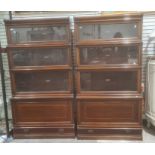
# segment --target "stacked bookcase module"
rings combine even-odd
[[[71,43],[69,20],[68,18],[64,19],[46,19],[42,20],[38,19],[34,20],[15,20],[5,21],[8,43],[8,47],[7,47],[9,62],[10,71],[12,87],[12,94],[13,96],[11,100],[12,105],[13,119],[13,134],[14,138],[45,138],[74,137],[73,100],[72,75]]]
[[[76,77],[77,93],[76,97],[77,103],[77,137],[80,139],[113,139],[142,140],[142,128],[141,124],[142,112],[141,77],[141,48],[142,14],[125,14],[123,15],[119,15],[96,17],[79,17],[75,18],[75,35],[76,57]]]

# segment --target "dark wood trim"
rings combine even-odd
[[[108,46],[112,46],[112,47],[117,45],[118,46],[128,46],[133,45],[137,46],[135,45],[140,46],[142,43],[142,41],[137,39],[126,39],[128,40],[122,39],[116,39],[114,40],[103,40],[105,41],[100,40],[96,40],[84,41],[80,41],[80,43],[78,42],[76,43],[76,47],[83,47],[87,46],[85,47],[89,46],[87,47],[91,46],[89,47],[98,46],[103,46],[107,47]]]
[[[47,41],[46,43],[41,43],[37,44],[39,43],[27,44],[22,44],[24,45],[18,44],[10,44],[8,45],[6,50],[8,51],[14,49],[18,49],[23,48],[21,49],[28,48],[70,48],[70,46],[72,45],[63,43],[57,42],[59,43],[53,42],[55,43],[49,43],[49,45]]]
[[[94,95],[89,95],[89,96],[86,94],[87,95],[83,94],[78,94],[76,98],[77,98],[77,100],[81,99],[84,100],[93,99],[98,100],[107,99],[107,100],[114,99],[128,100],[127,99],[133,100],[137,100],[141,99],[142,101],[143,97],[142,94],[136,93],[132,94],[126,93],[128,94],[121,94],[123,93],[119,94],[120,93],[116,94],[112,94],[108,93],[110,94],[104,94],[106,95],[101,94],[103,95],[97,95],[99,96],[92,94]]]
[[[139,39],[135,38],[126,38],[120,39],[122,38],[118,39],[120,38],[116,39],[106,40],[97,39],[89,40],[83,40],[77,41],[76,47],[77,45],[77,47],[80,46],[91,46],[100,45],[98,46],[103,45],[123,45],[121,44],[125,45],[136,44],[140,44],[142,43]]]
[[[139,65],[130,65],[124,64],[120,65],[122,64],[118,65],[120,64],[116,65],[118,64],[114,65],[116,64],[112,64],[110,65],[79,65],[81,66],[77,67],[77,71],[89,70],[96,71],[94,70],[99,71],[99,70],[103,71],[107,71],[105,70],[109,71],[107,70],[112,71],[118,70],[123,71],[127,71],[139,69],[143,68]]]
[[[73,93],[66,94],[65,92],[65,94],[59,93],[54,94],[46,93],[40,93],[36,94],[32,94],[24,95],[26,94],[21,95],[23,94],[18,94],[14,95],[11,99],[11,101],[15,100],[19,100],[23,101],[21,100],[25,101],[23,100],[31,101],[36,100],[43,101],[47,99],[73,99]]]
[[[49,19],[30,19],[20,20],[22,19],[18,20],[4,20],[4,21],[7,27],[8,26],[11,26],[24,25],[22,26],[27,25],[31,25],[29,24],[36,25],[49,25],[54,24],[52,25],[61,24],[69,24],[69,18],[53,18]]]
[[[141,21],[141,19],[143,15],[142,13],[127,13],[123,14],[117,14],[100,16],[82,17],[75,17],[75,19],[74,19],[76,24],[79,23],[87,23],[91,22],[89,23],[96,22],[94,23],[99,22],[105,22],[107,23],[112,21],[116,22],[118,21],[122,22],[123,20],[123,22],[134,21]]]
[[[42,67],[38,66],[31,66],[25,67],[27,66],[19,67],[15,67],[12,69],[9,70],[11,71],[18,72],[22,72],[26,71],[24,72],[35,71],[58,71],[63,70],[61,71],[65,70],[63,71],[67,70],[71,70],[71,67],[68,65],[54,65],[56,66],[51,66],[45,67],[47,66],[40,66]]]

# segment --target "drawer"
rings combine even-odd
[[[73,126],[69,128],[58,127],[60,128],[40,128],[42,127],[34,128],[14,128],[13,131],[13,137],[16,138],[73,138],[75,135],[74,130],[74,126]]]
[[[28,99],[30,100],[12,100],[13,119],[15,127],[16,126],[57,126],[61,124],[65,124],[67,126],[71,126],[69,125],[73,124],[72,107],[72,99],[46,99],[34,100]]]
[[[142,130],[140,129],[136,129],[132,128],[124,129],[118,128],[120,129],[109,129],[111,128],[104,129],[86,128],[78,128],[77,133],[78,140],[79,139],[115,139],[132,140],[142,140]]]
[[[108,99],[100,100],[96,99],[89,100],[91,99],[86,99],[84,100],[79,100],[77,104],[78,110],[77,115],[78,113],[78,126],[81,127],[85,126],[92,127],[136,127],[140,127],[141,125],[141,100],[137,100],[117,99],[111,100],[113,99]]]

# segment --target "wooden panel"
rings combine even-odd
[[[88,100],[82,101],[82,100],[78,102],[78,125],[85,126],[85,125],[88,126],[101,127],[121,127],[140,126],[141,122],[141,102],[136,100],[118,100],[114,99],[116,100]]]
[[[28,126],[51,126],[54,124],[55,124],[54,126],[57,126],[61,124],[68,124],[68,125],[73,123],[72,112],[72,105],[71,101],[67,100],[54,100],[44,101],[44,100],[40,102],[38,100],[37,102],[33,101],[23,101],[17,100],[19,101],[13,101],[12,106],[13,111],[14,123],[17,126],[25,125]]]

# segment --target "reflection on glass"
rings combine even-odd
[[[80,25],[79,28],[80,36],[78,37],[82,40],[100,39],[105,39],[122,38],[128,38],[137,37],[138,32],[137,25],[133,23],[129,23],[127,24],[95,24],[89,25],[91,24]]]
[[[68,49],[62,48],[47,48],[41,49],[35,48],[29,49],[31,48],[28,48],[24,49],[17,49],[13,51],[11,51],[13,56],[13,62],[15,66],[40,66],[45,65],[43,66],[50,65],[66,65],[68,62]]]
[[[138,60],[138,56],[137,58],[138,52],[138,47],[134,46],[115,46],[111,47],[97,46],[95,47],[81,47],[80,50],[80,64],[85,65],[109,64],[137,64]]]
[[[68,76],[67,72],[50,71],[46,72],[48,71],[44,72],[40,72],[22,73],[15,73],[15,77],[16,91],[19,92],[39,91],[64,91],[68,90]]]
[[[136,72],[132,71],[125,72],[117,71],[109,72],[111,71],[106,71],[104,72],[81,72],[80,76],[81,90],[84,91],[136,91],[137,89]],[[134,85],[132,84],[135,83]]]
[[[18,27],[12,28],[10,29],[11,33],[11,37],[12,43],[24,43],[34,41],[63,41],[67,40],[67,36],[66,27],[62,26],[48,26],[44,27]]]

